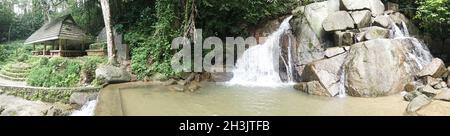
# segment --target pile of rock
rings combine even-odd
[[[398,12],[398,5],[393,3],[389,3],[386,9],[383,3],[379,0],[330,0],[326,1],[314,3],[300,7],[293,11],[294,17],[291,22],[295,38],[297,41],[297,53],[299,63],[295,65],[300,77],[300,82],[294,88],[312,94],[333,97],[344,91],[350,96],[363,97],[371,97],[384,96],[394,94],[401,92],[406,84],[413,80],[416,72],[421,69],[421,65],[411,60],[417,58],[426,58],[425,61],[431,61],[432,56],[427,51],[419,52],[415,49],[422,48],[416,45],[420,42],[416,39],[411,37],[407,37],[408,32],[414,36],[416,29],[412,23],[402,14]],[[394,27],[400,29],[401,32],[395,33]],[[399,36],[399,34],[405,38],[393,38]]]
[[[417,76],[419,80],[418,81],[409,83],[406,85],[404,90],[408,92],[408,93],[404,95],[404,100],[411,101],[407,107],[406,111],[409,113],[415,113],[420,114],[420,111],[435,100],[444,101],[450,101],[450,90],[448,87],[450,86],[449,81],[448,70],[445,66],[442,60],[435,58],[430,64],[423,68],[423,69]]]

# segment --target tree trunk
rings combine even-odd
[[[8,42],[12,41],[11,40],[11,33],[12,25],[14,24],[11,23],[9,27],[8,34]]]
[[[115,50],[113,34],[112,30],[111,21],[110,9],[109,4],[109,0],[100,0],[101,5],[102,9],[105,26],[106,32],[107,43],[108,61],[109,64],[114,64],[116,60],[115,59]]]

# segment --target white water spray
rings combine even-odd
[[[274,87],[282,85],[282,81],[279,74],[279,58],[281,53],[280,42],[281,36],[287,31],[291,28],[289,22],[292,17],[292,15],[283,21],[278,29],[273,33],[268,36],[266,41],[262,44],[251,47],[244,52],[241,58],[237,59],[236,67],[233,71],[233,78],[226,84],[231,85],[256,86]],[[286,65],[288,75],[292,74],[292,61],[290,57]],[[291,56],[291,51],[289,48],[289,56]]]
[[[79,110],[74,111],[71,115],[72,116],[94,116],[94,111],[97,104],[97,100],[93,100],[88,102],[84,105],[83,105],[81,109]]]

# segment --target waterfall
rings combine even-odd
[[[83,105],[81,109],[79,110],[74,111],[71,115],[72,116],[94,116],[94,112],[97,102],[97,100],[93,100],[88,102],[84,105]]]
[[[281,54],[280,40],[282,35],[291,28],[289,22],[292,17],[292,15],[283,21],[278,29],[267,37],[267,40],[263,44],[259,45],[253,46],[248,49],[243,53],[242,57],[237,59],[236,67],[233,71],[233,78],[226,84],[231,85],[258,86],[262,86],[271,87],[280,86],[282,83],[279,73],[279,58]],[[291,72],[293,65],[290,57],[288,61],[284,60],[287,69],[288,75],[293,74]],[[291,56],[290,49],[289,50],[289,56]]]
[[[405,22],[403,21],[402,21],[403,35],[407,37],[411,37],[409,35],[409,31],[407,27]]]
[[[406,57],[408,64],[408,69],[410,73],[414,73],[418,72],[426,65],[432,61],[433,57],[426,45],[421,42],[417,39],[413,37],[410,37],[408,29],[405,22],[402,21],[402,28],[401,28],[394,23],[392,23],[392,27],[391,34],[393,34],[392,38],[397,39],[409,39],[412,43],[413,46],[408,48],[410,48],[408,53],[407,51]]]

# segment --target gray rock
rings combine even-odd
[[[420,95],[416,97],[408,104],[406,111],[409,113],[412,113],[417,111],[423,107],[429,104],[432,101],[425,95]]]
[[[421,95],[423,94],[417,91],[412,91],[414,92],[410,92],[403,96],[405,101],[411,101],[415,98],[420,95]]]
[[[366,31],[364,38],[367,40],[370,40],[384,38],[388,38],[390,33],[389,34],[389,30],[381,27],[375,26],[371,26],[373,27],[364,28]]]
[[[426,77],[422,77],[424,84],[432,86],[434,86],[440,83],[442,80],[441,78],[434,78],[430,76],[424,76]]]
[[[423,94],[424,94],[429,97],[433,97],[442,91],[440,90],[435,89],[429,85],[427,85],[419,88],[418,87],[418,91],[422,93]]]
[[[344,10],[361,10],[366,9],[370,10],[371,8],[370,2],[369,1],[371,0],[341,0],[341,3]]]
[[[320,83],[321,82],[315,81],[311,81],[309,82],[301,82],[294,85],[294,88],[300,91],[304,92],[308,94],[322,96],[332,97],[332,95],[327,91],[326,90]]]
[[[366,31],[362,31],[360,32],[355,34],[355,38],[356,42],[361,42],[366,41],[365,37]]]
[[[377,26],[389,29],[391,28],[391,22],[389,17],[387,16],[376,16],[373,23],[373,26]]]
[[[413,45],[407,44],[403,44],[402,40],[409,40],[407,39],[376,39],[352,45],[347,57],[345,65],[345,74],[346,72],[345,84],[348,95],[360,97],[370,97],[383,96],[397,93],[403,90],[406,84],[412,80],[412,76],[408,71],[413,68],[406,66],[410,65],[405,61],[407,52],[410,52]]]
[[[324,58],[324,45],[323,41],[325,40],[325,32],[322,26],[322,23],[328,15],[328,10],[327,6],[328,6],[327,2],[319,2],[311,4],[305,6],[299,7],[298,11],[295,11],[293,15],[294,15],[290,23],[292,27],[294,36],[296,37],[297,47],[297,59],[302,61],[297,62],[296,66],[306,65],[311,62]],[[297,70],[300,74],[303,67],[298,67]]]
[[[361,28],[368,27],[370,25],[372,17],[371,16],[371,12],[368,10],[363,10],[361,11],[355,11],[351,12],[351,15],[357,27],[357,28]]]
[[[385,7],[381,0],[370,0],[369,3],[370,1],[370,6],[371,6],[370,10],[371,10],[373,16],[383,15],[384,11],[385,11]]]
[[[323,24],[322,24],[325,31],[334,31],[350,29],[354,28],[354,22],[352,18],[348,12],[344,11],[336,11],[338,12],[331,13],[323,22]]]
[[[334,36],[335,47],[336,46],[350,46],[354,44],[354,34],[353,32],[345,31],[346,32],[339,31],[335,31]]]
[[[426,76],[430,76],[436,78],[443,78],[441,77],[449,71],[445,68],[445,66],[444,62],[440,59],[438,58],[434,58],[431,63],[424,67],[420,73],[416,76],[422,77]]]
[[[81,106],[86,104],[88,102],[96,99],[97,97],[97,93],[78,92],[74,92],[70,97],[69,102],[72,104],[76,104]]]
[[[433,98],[433,99],[446,101],[450,101],[450,90],[447,88],[442,88],[440,92],[441,93],[439,93],[434,97]]]
[[[95,72],[96,72],[96,78],[98,79],[102,79],[107,83],[116,83],[129,82],[131,79],[131,74],[125,70],[118,67],[113,66],[109,65],[102,65],[98,67]]]
[[[343,53],[334,57],[318,61],[316,61],[307,65],[304,70],[300,78],[304,82],[317,81],[323,86],[330,96],[336,96],[341,88],[340,84],[337,83],[340,82],[341,78],[342,70],[345,59],[347,55],[347,53]]]
[[[445,82],[441,81],[441,82],[433,86],[433,88],[438,89],[446,88],[447,86],[447,84]]]
[[[330,58],[346,52],[346,50],[342,47],[330,47],[332,48],[327,48],[325,51],[325,56],[328,58]]]

